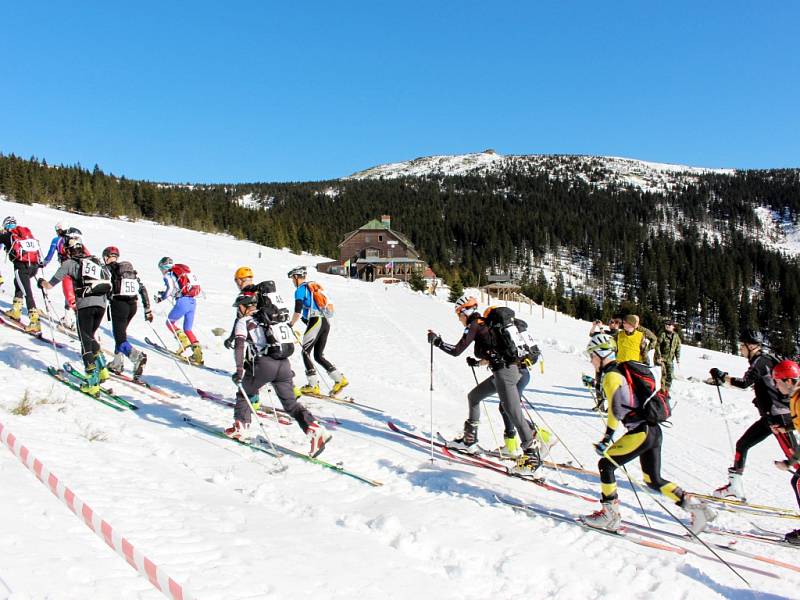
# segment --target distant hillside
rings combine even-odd
[[[449,280],[475,285],[492,272],[511,272],[533,298],[585,319],[625,309],[641,312],[649,326],[656,327],[662,317],[675,317],[705,345],[733,348],[740,327],[763,326],[774,345],[788,352],[800,341],[800,268],[796,257],[795,226],[800,205],[800,171],[791,169],[752,171],[710,170],[610,158],[549,156],[505,157],[489,152],[458,157],[436,157],[377,167],[344,179],[321,182],[176,186],[129,180],[76,166],[52,168],[42,161],[0,156],[0,192],[17,202],[41,202],[83,212],[146,218],[201,230],[225,232],[269,246],[338,257],[338,244],[346,233],[381,214],[391,214],[394,227],[408,236],[437,273]]]

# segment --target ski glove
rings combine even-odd
[[[144,314],[144,317],[147,322],[152,322],[153,320],[153,315],[152,311],[148,310],[146,310]]]
[[[238,386],[242,383],[244,373],[241,371],[237,370],[231,377],[232,381]]]
[[[442,344],[442,340],[440,336],[434,332],[429,330],[427,337],[428,343],[438,347]]]
[[[472,367],[472,368],[480,366],[480,359],[473,357],[467,357],[466,360],[468,366]]]
[[[594,445],[597,455],[604,456],[608,449],[612,444],[612,439],[608,437],[604,437],[600,442]]]
[[[712,378],[718,385],[724,383],[726,377],[727,377],[728,373],[724,372],[717,368],[712,368],[709,372]]]
[[[228,349],[233,349],[235,342],[235,338],[236,337],[232,336],[228,338],[223,342],[225,348]]]
[[[44,289],[44,284],[46,280],[43,278],[38,278],[37,281],[37,287],[41,289]]]

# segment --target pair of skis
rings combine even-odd
[[[63,349],[67,347],[62,343],[56,341],[43,335],[43,332],[30,332],[25,330],[25,326],[21,322],[11,318],[6,315],[0,316],[0,323],[1,323],[9,328],[33,337],[36,340],[51,347],[54,346],[59,349]]]
[[[383,486],[381,482],[358,474],[343,467],[340,463],[334,464],[277,444],[268,445],[256,439],[248,442],[229,437],[221,430],[193,420],[188,417],[183,417],[184,422],[188,425],[222,439],[227,440],[255,451],[261,452],[277,458],[288,456],[312,463],[367,484],[373,487]],[[273,452],[273,446],[277,453]]]
[[[102,404],[120,412],[126,410],[137,410],[138,406],[123,398],[113,393],[113,391],[107,388],[101,387],[99,392],[96,396],[80,388],[88,381],[86,375],[80,372],[68,363],[65,363],[63,369],[57,369],[52,366],[48,366],[47,371],[49,375],[68,387]]]

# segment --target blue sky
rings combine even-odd
[[[51,163],[99,165],[106,171],[132,178],[172,182],[239,182],[313,180],[339,177],[378,164],[434,154],[458,154],[492,148],[503,154],[556,153],[613,155],[710,167],[800,167],[800,44],[797,40],[799,3],[711,2],[436,2],[194,2],[4,2],[0,8],[0,153],[44,157]]]

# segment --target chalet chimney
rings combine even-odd
[[[391,224],[391,219],[390,215],[382,215],[381,218],[381,222],[386,228],[390,228]]]

